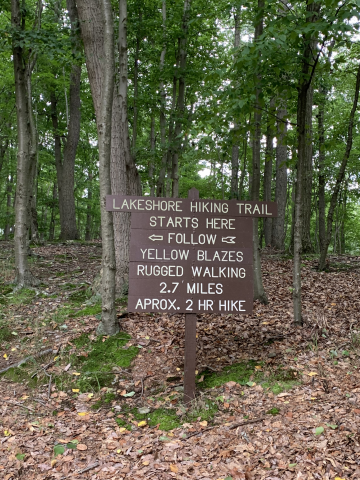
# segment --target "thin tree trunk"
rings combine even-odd
[[[261,76],[257,74],[255,97],[254,126],[253,153],[253,163],[251,196],[252,200],[258,201],[260,192],[260,182],[261,150],[261,127],[262,115],[260,105],[261,86],[260,88]],[[259,240],[258,222],[258,218],[253,218],[253,225],[254,271],[254,300],[258,300],[262,303],[267,304],[268,302],[267,296],[264,289],[262,280],[261,263]],[[263,32],[263,22],[264,0],[258,0],[258,18],[255,27],[255,35],[254,40],[256,43]],[[259,57],[259,62],[261,61]]]
[[[93,177],[92,173],[89,173],[88,178],[87,199],[87,212],[86,219],[85,240],[89,242],[92,238],[92,197],[93,199],[92,184]]]
[[[270,202],[272,199],[272,187],[273,165],[273,150],[274,130],[273,121],[275,109],[275,98],[272,98],[270,102],[270,106],[269,110],[266,140],[265,166],[264,173],[264,201]],[[265,218],[264,223],[265,245],[267,246],[272,244],[272,218]]]
[[[37,283],[30,271],[28,261],[28,240],[29,218],[29,209],[31,190],[31,175],[33,164],[36,160],[36,145],[33,144],[34,140],[31,128],[31,117],[29,114],[29,105],[27,92],[26,69],[24,50],[19,44],[15,44],[15,39],[12,47],[14,70],[17,119],[18,152],[17,159],[16,197],[15,206],[15,282],[20,288],[33,285]],[[24,10],[23,10],[19,0],[11,0],[11,21],[13,29],[21,36],[25,26]]]
[[[180,60],[179,79],[179,89],[177,103],[177,117],[175,125],[175,131],[174,135],[175,149],[172,159],[172,197],[177,198],[179,195],[179,157],[181,149],[181,134],[183,129],[182,123],[183,123],[185,107],[185,89],[186,67],[186,61],[187,53],[186,49],[188,28],[188,16],[190,5],[190,0],[184,0],[184,6],[182,24],[182,36],[179,43],[179,56]]]
[[[243,166],[240,177],[239,188],[239,200],[243,200],[244,183],[246,174],[247,160],[247,155],[248,143],[247,132],[246,134],[243,143],[243,153],[244,157],[243,160]]]
[[[55,208],[57,201],[58,197],[57,190],[58,192],[56,180],[53,186],[52,202],[51,207],[51,216],[49,228],[49,241],[53,241],[55,237]]]
[[[318,121],[319,161],[318,197],[319,217],[319,243],[320,253],[324,250],[326,241],[325,210],[326,206],[325,201],[325,187],[326,183],[325,176],[325,130],[324,126],[325,108],[327,93],[325,89],[321,86],[319,89],[319,94],[321,97],[319,103]]]
[[[282,98],[280,98],[277,113],[277,136],[276,159],[276,176],[275,201],[278,206],[278,217],[273,219],[272,220],[272,244],[275,249],[282,250],[285,248],[285,216],[287,196],[287,167],[286,163],[287,159],[287,146],[286,142],[287,128],[287,124],[286,120],[287,114],[286,101]]]
[[[308,144],[309,139],[308,110],[308,104],[309,98],[308,91],[310,87],[317,63],[314,57],[313,46],[313,39],[305,36],[304,43],[304,52],[303,56],[301,77],[298,92],[297,115],[298,152],[297,173],[297,181],[295,189],[295,206],[294,229],[294,250],[293,273],[293,290],[294,324],[302,325],[301,281],[301,263],[303,212],[303,202],[302,197],[304,193],[304,177],[307,171],[309,149]],[[315,22],[320,8],[320,3],[307,0],[307,6],[306,10],[308,18],[307,22]]]
[[[134,62],[134,86],[133,109],[133,121],[132,144],[132,154],[135,161],[136,155],[137,134],[138,124],[138,82],[139,78],[138,71],[139,60],[140,42],[140,33],[141,35],[140,27],[142,19],[142,13],[140,9],[138,18],[139,22],[139,25],[136,31],[136,44]]]
[[[161,142],[162,158],[160,170],[158,180],[156,192],[157,197],[163,197],[165,194],[165,180],[167,159],[166,144],[166,93],[163,75],[166,51],[166,0],[162,0],[162,12],[163,34],[163,46],[160,57],[160,104],[161,102],[160,111],[160,134]]]
[[[239,128],[238,123],[234,119],[233,140],[231,160],[231,176],[230,195],[230,199],[234,198],[239,200],[239,181],[238,177],[239,171],[239,143],[238,132]],[[234,41],[234,49],[238,49],[240,44],[240,18],[241,8],[237,6],[236,12],[234,15],[235,24]]]
[[[169,123],[168,140],[169,145],[167,155],[167,174],[166,193],[166,197],[170,197],[172,189],[172,161],[174,153],[174,128],[175,118],[174,120],[176,103],[177,81],[177,74],[175,73],[173,78],[173,82],[172,103],[171,107]],[[176,72],[179,67],[179,58],[176,61]]]
[[[357,72],[354,97],[352,109],[350,114],[345,152],[338,172],[334,189],[331,197],[330,204],[327,216],[327,225],[325,243],[320,255],[319,266],[319,271],[324,270],[329,245],[331,241],[332,233],[332,227],[334,212],[336,207],[341,186],[344,179],[348,160],[351,152],[353,140],[354,117],[358,105],[360,82],[360,63]]]
[[[106,210],[106,196],[111,194],[111,172],[110,170],[111,148],[112,111],[114,88],[115,58],[114,57],[114,37],[113,20],[111,0],[101,0],[101,4],[104,26],[104,32],[103,37],[104,45],[103,76],[100,113],[97,124],[99,153],[99,176],[102,244],[102,318],[97,330],[98,334],[104,334],[111,335],[116,334],[119,330],[119,326],[117,320],[115,306],[115,272],[116,268],[114,238],[113,218],[112,213]]]
[[[150,139],[150,149],[151,157],[149,163],[149,173],[148,171],[150,190],[150,195],[152,198],[155,194],[155,184],[154,173],[155,151],[155,118],[153,114],[151,117]]]
[[[302,253],[313,253],[313,248],[311,240],[311,216],[312,188],[313,166],[313,162],[312,158],[313,154],[312,141],[313,136],[312,129],[312,114],[313,100],[314,86],[312,81],[307,91],[306,112],[305,135],[306,137],[304,162],[302,187],[303,191],[301,197],[303,217],[302,224]],[[316,43],[312,40],[312,51],[316,50]]]
[[[6,208],[6,222],[4,232],[4,238],[6,241],[10,239],[9,238],[11,230],[12,222],[10,222],[11,214],[12,197],[13,181],[13,176],[11,173],[7,178],[7,182],[6,193],[7,197]]]

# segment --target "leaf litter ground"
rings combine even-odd
[[[89,289],[100,266],[102,245],[95,243],[51,244],[33,249],[32,269],[42,283],[37,289],[14,292],[7,283],[13,274],[13,251],[11,243],[1,242],[0,322],[1,371],[27,357],[26,363],[3,373],[0,379],[1,410],[0,441],[0,478],[5,479],[158,479],[329,479],[360,478],[359,452],[360,377],[359,258],[347,256],[330,257],[329,272],[316,273],[316,258],[305,259],[303,269],[304,328],[295,328],[292,323],[291,286],[291,259],[268,254],[263,257],[264,281],[270,305],[255,304],[253,316],[203,315],[198,317],[197,360],[197,399],[189,409],[182,405],[184,337],[184,318],[180,315],[126,315],[122,301],[117,305],[122,332],[113,338],[95,337],[101,309],[98,299]]]

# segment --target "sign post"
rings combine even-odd
[[[195,383],[196,375],[195,373],[196,369],[196,341],[197,319],[196,313],[185,313],[185,342],[184,365],[184,403],[186,404],[194,400],[196,387]],[[199,199],[199,191],[193,187],[188,193],[188,198],[193,199],[191,200]]]
[[[277,214],[277,205],[272,202],[240,201],[234,200],[209,200],[199,199],[199,191],[192,187],[186,199],[178,199],[113,195],[107,196],[107,210],[117,212],[132,212],[131,224],[128,312],[150,312],[185,313],[185,343],[184,398],[186,404],[195,398],[196,343],[196,333],[197,313],[216,313],[251,314],[253,306],[253,248],[252,217],[274,218]]]

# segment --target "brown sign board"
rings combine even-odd
[[[107,196],[107,210],[132,212],[131,225],[128,311],[135,312],[202,313],[233,313],[251,314],[253,306],[253,217],[265,217],[269,218],[277,216],[277,205],[271,202],[243,202],[235,201],[178,199],[122,196]]]
[[[115,212],[150,213],[157,215],[167,214],[179,217],[200,214],[207,214],[214,217],[224,216],[257,217],[273,218],[277,216],[277,204],[274,202],[267,202],[228,200],[181,199],[174,199],[153,197],[114,195],[108,195],[106,199],[106,210]]]

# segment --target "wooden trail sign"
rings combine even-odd
[[[196,313],[236,313],[251,314],[253,306],[253,258],[252,217],[272,218],[277,216],[277,204],[270,202],[207,200],[199,199],[199,192],[194,188],[189,191],[188,199],[176,199],[109,195],[106,200],[107,210],[117,212],[131,212],[131,225],[128,312],[154,312],[185,313],[185,352],[184,397],[186,403],[195,397],[196,331]]]

